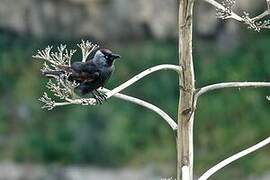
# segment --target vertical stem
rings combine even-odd
[[[194,0],[179,0],[179,64],[183,67],[182,73],[179,78],[180,88],[180,95],[178,113],[178,118],[177,145],[177,180],[192,180],[193,178],[193,121],[194,117],[193,100],[195,88],[195,82],[193,65],[192,48],[192,32],[193,8]],[[184,177],[186,175],[189,177]],[[184,173],[181,171],[185,171]]]

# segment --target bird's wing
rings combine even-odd
[[[75,81],[80,83],[85,82],[92,82],[98,79],[100,75],[99,69],[96,65],[92,63],[76,62],[72,64],[71,67],[73,71],[69,79],[71,80],[75,80]]]
[[[89,73],[85,72],[82,72],[82,78],[84,82],[92,82],[98,79],[99,79],[100,75],[101,74],[97,71]]]
[[[82,62],[75,62],[71,64],[71,66],[72,70],[73,70],[78,73],[81,72],[82,68],[82,66],[85,64]]]
[[[100,75],[100,71],[99,69],[96,65],[92,64],[86,64],[88,65],[84,67],[82,71],[83,71],[83,72],[86,76],[86,80],[87,82],[91,82],[96,80],[99,79],[101,74]]]

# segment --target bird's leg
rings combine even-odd
[[[104,93],[97,90],[94,90],[99,97],[103,100],[107,100],[107,95]]]

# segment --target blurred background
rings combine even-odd
[[[112,98],[101,106],[90,107],[74,105],[56,108],[51,111],[42,110],[38,98],[46,91],[45,84],[47,80],[40,75],[41,62],[33,60],[31,56],[48,45],[58,46],[62,42],[72,49],[84,38],[121,54],[122,60],[116,63],[117,68],[106,88],[112,88],[127,80],[137,73],[152,66],[164,63],[178,64],[177,21],[177,0],[20,0],[0,0],[0,180],[83,180],[87,179],[112,180],[137,180],[146,179],[150,180],[175,177],[176,152],[175,139],[171,130],[161,118],[151,112],[133,104]],[[269,136],[270,128],[270,103],[265,97],[270,94],[270,89],[230,89],[210,93],[200,98],[195,119],[195,174],[198,176],[215,163]],[[270,77],[270,31],[265,31],[258,33],[248,29],[243,25],[233,21],[222,21],[215,18],[215,8],[198,0],[195,9],[194,42],[194,58],[197,87],[223,81],[268,81]],[[144,99],[161,107],[173,117],[177,116],[178,94],[178,79],[174,72],[159,72],[136,83],[123,92]],[[269,146],[234,163],[218,173],[212,179],[222,180],[227,179],[270,179],[270,150]],[[236,9],[248,11],[253,16],[265,10],[265,1],[246,0],[238,0]]]

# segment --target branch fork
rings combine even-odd
[[[270,15],[270,9],[269,11],[270,5],[270,4],[269,0],[266,0],[266,10],[260,14],[254,17],[250,17],[249,13],[243,11],[243,15],[239,15],[233,11],[233,7],[235,3],[235,0],[223,0],[221,4],[215,0],[203,0],[206,2],[214,6],[217,10],[217,17],[223,19],[233,19],[239,22],[243,23],[247,25],[249,29],[253,29],[255,31],[259,32],[263,29],[270,29],[270,20],[268,19],[265,20],[265,17]]]
[[[197,104],[198,98],[202,95],[215,90],[219,90],[229,88],[247,88],[270,87],[270,82],[226,82],[222,83],[219,83],[206,86],[197,89],[194,98],[194,108],[195,110]],[[205,172],[198,180],[206,180],[211,176],[224,167],[241,158],[269,144],[270,144],[270,137],[269,137],[264,140],[251,147],[240,152],[222,161]],[[269,96],[266,96],[267,100],[270,100]]]

